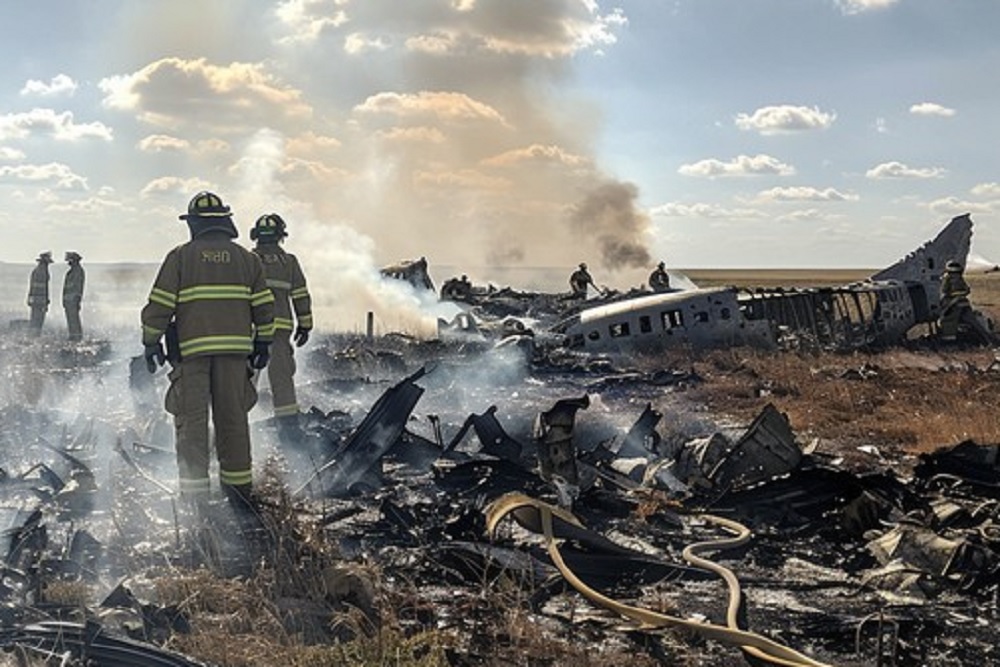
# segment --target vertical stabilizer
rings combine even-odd
[[[971,243],[972,223],[969,213],[954,218],[935,238],[909,254],[901,260],[871,276],[872,281],[897,280],[906,282],[939,283],[946,263],[950,260],[954,260],[965,266]]]

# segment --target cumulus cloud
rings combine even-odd
[[[23,139],[33,135],[47,135],[61,141],[75,141],[85,139],[98,139],[109,141],[114,137],[111,128],[99,122],[77,123],[72,112],[68,111],[58,112],[48,108],[35,108],[28,112],[11,113],[0,116],[0,140]]]
[[[984,183],[978,184],[971,189],[971,193],[976,196],[989,197],[1000,197],[1000,183],[994,182]]]
[[[26,154],[22,150],[4,146],[0,146],[0,161],[11,162],[19,161],[25,158]]]
[[[311,116],[312,108],[303,101],[301,92],[281,82],[261,64],[234,62],[227,65],[213,65],[205,59],[187,60],[179,58],[165,58],[156,61],[131,74],[113,76],[100,80],[99,87],[105,94],[104,103],[107,108],[135,113],[140,120],[152,124],[175,129],[191,125],[204,126],[216,132],[238,132],[262,124],[278,122],[297,124]]]
[[[858,201],[859,195],[851,193],[843,193],[832,187],[822,189],[808,186],[794,186],[790,187],[777,187],[762,191],[757,195],[760,200],[781,202],[798,201]]]
[[[912,105],[909,110],[911,114],[929,116],[951,117],[957,114],[955,110],[936,103],[926,102]]]
[[[835,0],[836,4],[844,14],[851,15],[861,14],[870,11],[886,9],[900,1],[898,0]]]
[[[941,178],[947,173],[946,169],[937,167],[923,168],[914,168],[897,161],[889,161],[891,162],[882,163],[871,168],[866,172],[866,177],[872,179],[920,179]]]
[[[46,164],[34,165],[0,166],[0,180],[24,181],[39,184],[47,184],[65,190],[88,190],[87,179],[73,172],[69,166],[61,163],[52,162]]]
[[[442,55],[455,52],[504,54],[553,59],[566,57],[585,50],[598,52],[617,41],[617,31],[627,24],[627,18],[619,8],[603,14],[597,3],[590,0],[536,0],[515,3],[508,0],[459,0],[412,9],[408,4],[405,9],[397,0],[368,0],[352,4],[345,0],[290,0],[279,5],[275,14],[283,31],[282,42],[312,43],[337,35],[337,29],[346,26],[361,26],[343,39],[342,48],[349,53],[391,49],[395,44],[412,51]]]
[[[686,204],[678,202],[670,202],[653,207],[650,211],[650,215],[657,217],[681,217],[711,219],[759,219],[765,217],[764,213],[758,210],[749,208],[727,208],[718,204],[710,203],[702,203]]]
[[[712,178],[719,177],[735,177],[769,175],[788,176],[796,173],[795,168],[782,162],[774,157],[762,154],[754,156],[739,155],[728,162],[724,162],[716,159],[706,159],[690,164],[682,165],[677,172],[683,175]]]
[[[393,127],[383,130],[378,130],[375,135],[381,140],[388,142],[423,143],[438,144],[444,143],[447,140],[444,134],[439,128],[420,126],[415,127]]]
[[[529,162],[538,164],[545,163],[553,163],[571,167],[584,167],[590,164],[589,158],[567,152],[557,146],[535,144],[527,147],[511,150],[483,160],[484,165],[500,167],[514,166]]]
[[[951,217],[966,213],[977,214],[975,213],[986,214],[993,213],[1000,208],[996,203],[986,202],[972,202],[959,199],[953,196],[931,200],[926,204],[926,208],[935,214],[944,217]]]
[[[141,151],[153,153],[175,151],[184,151],[190,148],[191,144],[188,140],[168,135],[156,134],[152,135],[148,135],[138,142],[137,146]]]
[[[78,85],[72,78],[64,74],[58,74],[48,82],[32,79],[27,81],[20,91],[20,95],[25,96],[33,95],[47,97],[52,97],[62,95],[72,95],[76,92]]]
[[[763,135],[784,134],[815,130],[823,130],[829,128],[836,118],[836,114],[831,112],[824,112],[815,107],[811,108],[802,106],[782,105],[761,107],[750,114],[739,113],[735,119],[736,126],[745,131],[755,131]]]
[[[369,97],[361,104],[355,107],[355,112],[363,114],[386,114],[398,117],[415,117],[434,118],[446,121],[485,121],[503,125],[507,124],[502,115],[494,108],[487,104],[478,101],[463,93],[422,91],[415,94],[405,94],[388,92],[380,93]]]
[[[182,178],[174,176],[166,176],[151,180],[141,189],[140,194],[143,198],[162,195],[180,195],[189,197],[202,190],[212,190],[216,188],[214,184],[199,178]]]

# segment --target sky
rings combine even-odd
[[[0,246],[0,262],[30,262],[42,251],[77,250],[90,262],[155,262],[188,235],[179,217],[196,191],[213,190],[232,206],[243,244],[256,217],[276,211],[289,223],[287,246],[307,268],[358,263],[358,271],[420,256],[484,281],[501,269],[589,265],[598,282],[623,286],[644,278],[657,261],[684,268],[879,268],[928,240],[956,214],[972,213],[974,256],[1000,262],[1000,178],[996,138],[1000,135],[1000,3],[986,0],[216,0],[41,0],[1,3],[0,139],[0,223],[13,231]]]

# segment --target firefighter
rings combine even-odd
[[[27,304],[31,310],[29,332],[34,336],[40,335],[49,304],[49,264],[53,262],[51,252],[47,251],[38,255],[36,267],[31,271]]]
[[[586,298],[587,294],[588,285],[592,285],[597,289],[590,274],[589,274],[586,263],[580,263],[577,269],[571,275],[569,281],[573,297]]]
[[[952,260],[947,262],[941,282],[939,332],[941,339],[945,341],[953,341],[957,339],[960,325],[964,320],[972,315],[972,308],[968,298],[971,289],[963,276],[963,267],[959,262]]]
[[[69,338],[72,342],[82,340],[82,328],[80,316],[81,305],[85,282],[85,272],[81,264],[82,256],[73,250],[65,253],[65,261],[70,265],[64,278],[62,301],[66,317]]]
[[[669,276],[665,268],[665,263],[661,260],[657,265],[656,269],[649,275],[649,287],[655,292],[666,292],[671,290]]]
[[[279,432],[286,439],[295,439],[299,434],[299,410],[293,378],[296,368],[292,343],[300,348],[308,341],[313,325],[310,296],[305,276],[295,255],[285,251],[280,244],[288,236],[286,223],[277,213],[271,213],[258,218],[249,236],[257,243],[252,251],[261,258],[268,286],[274,295],[274,340],[271,347],[271,358],[267,371],[273,399],[273,413],[278,423]]]
[[[274,329],[274,298],[267,286],[261,258],[232,241],[238,236],[229,207],[215,193],[203,191],[191,198],[186,214],[179,216],[189,227],[191,240],[170,250],[163,261],[141,314],[144,355],[150,373],[167,360],[162,341],[166,337],[172,369],[165,401],[167,411],[174,415],[180,491],[183,497],[198,504],[209,497],[209,412],[211,408],[221,490],[231,502],[243,507],[252,502],[252,466],[248,414],[258,398],[251,378],[254,372],[267,366]]]

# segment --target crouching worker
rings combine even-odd
[[[251,380],[253,372],[266,367],[274,331],[273,296],[267,286],[260,258],[232,241],[238,236],[229,207],[213,192],[200,192],[189,203],[187,213],[179,217],[188,223],[191,240],[172,249],[163,260],[142,313],[144,356],[150,373],[167,360],[162,340],[169,326],[176,326],[177,349],[171,356],[170,386],[165,399],[167,411],[174,416],[180,492],[184,498],[195,502],[209,498],[209,411],[214,429],[221,490],[231,502],[245,504],[251,501],[252,467],[248,414],[258,398]]]

